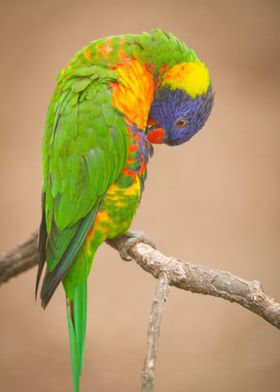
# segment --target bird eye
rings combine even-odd
[[[179,117],[175,122],[175,124],[174,124],[176,128],[184,128],[187,124],[187,119],[184,117]]]

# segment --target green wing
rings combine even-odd
[[[111,91],[108,82],[116,79],[114,71],[106,71],[96,66],[88,68],[66,74],[58,80],[58,85],[49,108],[43,142],[43,215],[41,224],[39,245],[40,259],[37,277],[36,293],[45,260],[47,260],[48,267],[41,294],[43,305],[47,305],[56,288],[71,266],[87,235],[93,223],[103,198],[108,188],[118,177],[127,160],[127,142],[125,122],[121,114],[112,107],[112,100]]]

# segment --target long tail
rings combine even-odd
[[[67,310],[68,324],[70,343],[71,348],[72,368],[73,383],[74,387],[74,392],[79,392],[79,384],[80,378],[82,371],[83,360],[85,347],[86,323],[87,313],[87,279],[85,279],[83,283],[75,287],[74,291],[73,300],[67,298]]]

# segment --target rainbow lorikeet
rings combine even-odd
[[[72,360],[74,391],[78,392],[85,344],[87,301],[87,279],[95,253],[100,244],[127,231],[139,204],[147,173],[147,163],[153,152],[152,143],[174,146],[186,142],[205,124],[213,105],[213,92],[207,67],[202,63],[194,52],[172,35],[157,29],[148,34],[114,36],[93,41],[77,53],[67,66],[62,69],[57,78],[57,85],[48,109],[43,142],[43,190],[42,205],[43,209],[39,245],[40,258],[36,286],[36,294],[45,261],[47,267],[41,290],[42,307],[46,307],[61,281],[65,289]]]

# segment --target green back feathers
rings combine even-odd
[[[123,60],[123,54],[128,58],[135,57],[143,63],[153,65],[156,72],[164,65],[171,67],[176,64],[187,62],[195,62],[199,61],[197,56],[194,50],[187,47],[184,43],[179,40],[171,33],[166,33],[159,29],[155,29],[151,33],[133,34],[128,34],[117,36],[112,36],[95,40],[90,43],[76,53],[66,68],[66,72],[73,73],[77,70],[86,69],[91,65],[97,65],[103,67],[108,70],[108,66],[117,67]],[[60,80],[61,76],[60,73],[57,80]]]
[[[48,111],[43,143],[43,177],[44,209],[45,221],[41,231],[46,233],[45,253],[42,257],[40,271],[43,267],[45,255],[48,262],[48,273],[43,284],[42,295],[43,304],[47,304],[56,287],[71,265],[92,225],[101,199],[110,185],[116,180],[125,164],[127,157],[127,143],[125,122],[119,112],[112,107],[112,98],[107,83],[115,78],[114,72],[91,67],[89,70],[81,69],[60,78]]]
[[[58,228],[62,229],[76,222],[82,217],[86,215],[100,197],[106,191],[108,184],[116,179],[125,162],[126,154],[126,140],[125,125],[119,113],[112,108],[110,91],[102,79],[95,74],[91,75],[89,81],[87,76],[77,76],[77,72],[72,76],[68,76],[60,82],[55,93],[49,109],[45,131],[43,146],[44,185],[43,190],[46,194],[46,224],[49,233],[53,214]],[[110,73],[104,76],[105,81],[109,80]]]

